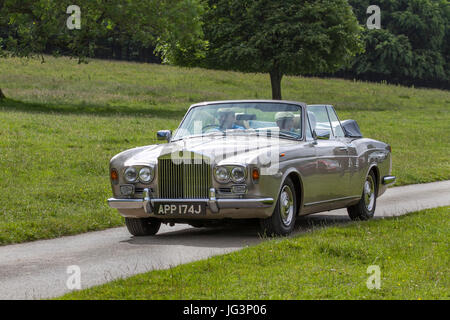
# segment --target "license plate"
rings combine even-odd
[[[177,203],[176,204],[172,203],[155,203],[155,214],[158,215],[195,215],[193,216],[200,215],[206,215],[206,203]]]

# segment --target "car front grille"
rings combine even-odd
[[[210,165],[202,158],[190,161],[187,163],[175,163],[170,157],[164,156],[158,159],[158,179],[159,197],[167,199],[205,199],[209,198],[209,190],[211,186],[211,174]]]

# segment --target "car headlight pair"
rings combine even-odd
[[[152,167],[142,167],[138,172],[138,169],[134,167],[129,167],[125,170],[124,174],[124,178],[127,182],[132,183],[137,182],[138,180],[143,183],[150,183],[153,179],[154,175],[154,171]]]
[[[216,180],[220,183],[227,183],[231,181],[235,183],[241,183],[245,181],[246,179],[246,168],[241,166],[219,166],[214,169],[214,175]]]

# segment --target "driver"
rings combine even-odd
[[[275,116],[275,120],[281,132],[282,131],[286,131],[290,132],[294,131],[294,114],[291,112],[277,112]]]
[[[218,112],[219,122],[219,129],[221,130],[234,129],[244,129],[244,127],[239,126],[235,124],[235,114],[232,110],[223,108],[222,108],[217,111]]]

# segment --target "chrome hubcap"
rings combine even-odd
[[[372,211],[375,201],[375,185],[373,179],[371,175],[369,175],[366,180],[364,185],[363,198],[364,196],[365,205],[368,211]]]
[[[291,223],[294,215],[294,201],[293,194],[289,186],[285,185],[282,189],[280,196],[280,210],[282,221],[285,226],[290,226]]]

